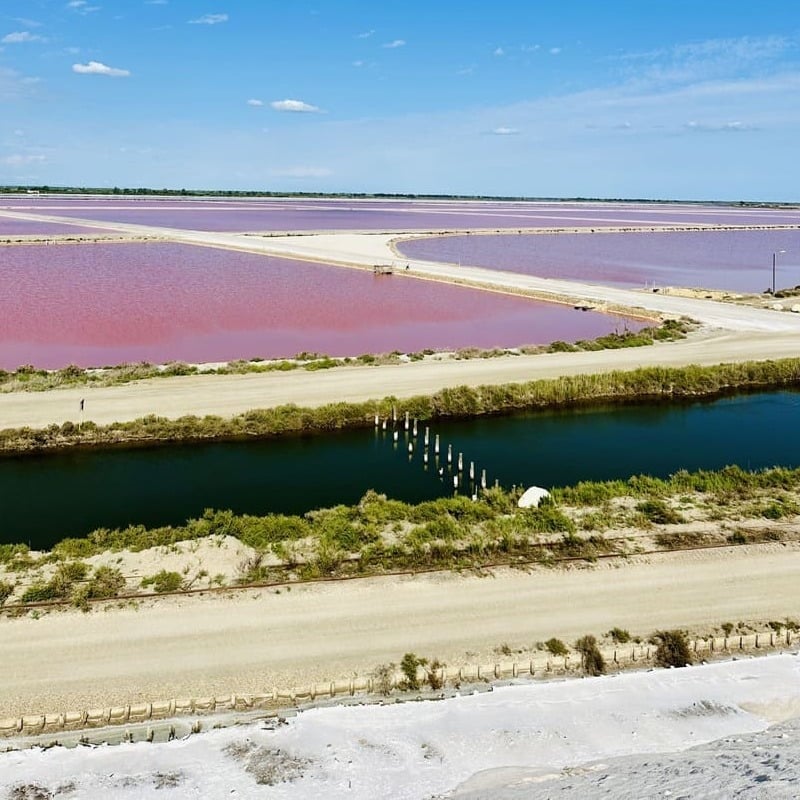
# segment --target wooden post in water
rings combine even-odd
[[[398,442],[399,434],[400,433],[396,430],[394,430],[393,433],[393,440],[395,443]]]
[[[409,455],[413,454],[414,446],[413,447],[413,442],[409,442],[408,445],[408,451]]]
[[[396,423],[397,419],[397,415],[396,408],[393,404],[392,406],[392,419],[393,423]]]
[[[385,431],[387,430],[387,421],[385,418],[382,423],[382,430]]]
[[[424,436],[424,445],[426,448],[429,446],[430,434],[430,430],[428,426],[425,427]]]
[[[429,457],[428,452],[429,451],[425,450],[423,452],[423,462],[426,466],[428,463]]]
[[[471,481],[474,481],[475,477],[475,466],[474,461],[470,461],[469,472],[469,477]]]
[[[486,471],[484,468],[481,473],[481,487],[484,491],[487,487],[487,482]]]
[[[439,455],[440,451],[440,438],[438,434],[436,434],[435,437],[434,449],[434,453],[435,455]]]
[[[379,426],[380,422],[379,416],[377,412],[374,417],[374,424],[376,428]]]
[[[455,489],[457,490],[458,488],[459,482],[458,475],[454,475],[453,478],[453,484]]]
[[[417,421],[415,418],[413,421],[412,429],[412,433],[415,438],[418,434],[418,426]]]
[[[407,431],[409,430],[409,412],[407,411],[405,412],[404,423],[404,430]]]
[[[463,471],[463,454],[459,451],[457,461],[458,469],[459,473]]]
[[[452,455],[452,445],[448,443],[447,457],[447,461],[448,465],[451,465],[453,460]]]

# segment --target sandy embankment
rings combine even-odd
[[[494,661],[501,644],[523,649],[555,635],[569,642],[588,631],[599,635],[616,625],[645,635],[660,627],[686,627],[704,633],[726,621],[783,619],[800,613],[800,592],[797,582],[800,546],[762,545],[753,547],[654,556],[619,566],[603,565],[588,569],[525,572],[500,569],[485,577],[465,577],[445,573],[403,578],[369,579],[295,586],[288,590],[256,590],[148,602],[135,606],[110,604],[85,615],[77,611],[55,612],[39,618],[0,619],[5,669],[0,705],[0,717],[101,707],[179,697],[262,691],[366,674],[378,664],[397,660],[407,651],[442,659],[449,665]]]

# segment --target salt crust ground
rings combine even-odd
[[[611,677],[511,686],[445,701],[309,710],[271,730],[262,724],[216,731],[167,744],[16,752],[0,755],[0,792],[34,784],[57,796],[83,800],[171,798],[313,798],[498,800],[612,797],[624,800],[647,797],[724,798],[787,798],[800,796],[800,721],[769,727],[800,711],[800,656],[792,654],[721,663],[679,670],[629,673]]]

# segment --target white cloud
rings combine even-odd
[[[121,69],[108,66],[100,62],[94,61],[90,61],[86,64],[73,64],[72,69],[75,73],[82,74],[86,74],[103,75],[113,77],[127,77],[131,74],[129,70]]]
[[[80,51],[80,47],[71,46],[65,48],[64,52],[71,55],[77,55]]]
[[[27,28],[32,28],[41,27],[42,23],[35,20],[24,18],[17,18],[14,20]]]
[[[505,50],[501,47],[497,47],[493,52],[494,57],[495,56],[500,57],[505,55]]]
[[[549,49],[549,53],[552,55],[557,55],[561,53],[562,52],[562,48],[558,47],[553,47]]]
[[[152,5],[166,5],[168,2],[168,0],[145,0],[145,4]]]
[[[88,5],[88,0],[71,0],[67,3],[66,7],[80,14],[85,15],[100,10],[100,6],[92,6]]]
[[[402,39],[397,39],[390,42],[386,43],[381,46],[387,49],[393,49],[405,46],[406,45],[406,41]]]
[[[738,120],[719,123],[706,123],[693,120],[685,124],[685,128],[690,131],[701,132],[739,132],[756,130],[755,126],[744,123]]]
[[[492,130],[492,134],[500,136],[516,135],[520,133],[519,129],[508,127],[497,127]]]
[[[277,177],[302,178],[318,178],[330,176],[332,172],[330,169],[322,167],[302,166],[297,166],[283,169],[271,170],[271,174]]]
[[[40,36],[31,33],[27,31],[20,31],[18,32],[13,32],[6,35],[2,38],[1,42],[7,44],[25,43],[32,42],[44,42],[47,40]]]
[[[42,155],[29,155],[15,154],[3,158],[2,163],[9,166],[21,166],[46,162],[46,157]]]
[[[370,31],[363,32],[358,34],[356,38],[363,39],[369,38],[375,34],[375,30],[368,30]]]
[[[189,20],[189,24],[193,24],[214,25],[226,22],[230,19],[228,13],[220,13],[218,14],[207,14],[195,19]]]
[[[318,107],[299,100],[291,99],[270,102],[271,106],[275,111],[301,113],[318,113],[322,110]]]
[[[252,98],[247,100],[247,105],[255,107],[260,107],[264,105],[263,101],[259,99]]]
[[[357,60],[352,62],[352,66],[357,68],[360,67],[364,66],[364,61],[360,60]]]

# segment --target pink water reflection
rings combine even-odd
[[[101,229],[82,226],[77,224],[24,220],[0,216],[0,236],[35,235],[47,236],[52,235],[68,235],[72,234],[79,235],[93,234],[95,235],[109,232]]]
[[[754,230],[646,233],[557,234],[437,237],[402,242],[398,248],[406,257],[466,264],[507,270],[546,277],[559,278],[630,287],[643,287],[647,284],[715,288],[747,292],[761,292],[771,284],[772,252],[787,251],[778,256],[779,269],[776,282],[779,288],[800,285],[800,230]]]
[[[11,369],[24,362],[51,369],[73,363],[83,366],[116,364],[127,361],[213,361],[240,358],[289,356],[305,350],[340,356],[397,350],[408,352],[425,348],[492,347],[591,338],[626,326],[620,317],[575,311],[571,308],[419,280],[404,275],[374,276],[367,272],[207,248],[170,244],[88,244],[47,247],[27,246],[5,248],[0,273],[0,368]],[[635,330],[641,323],[627,322]]]
[[[322,230],[398,230],[557,227],[659,226],[688,224],[747,225],[800,224],[800,209],[739,208],[734,206],[614,203],[387,200],[358,200],[326,198],[288,199],[245,199],[227,200],[132,197],[21,197],[0,198],[0,206],[29,212],[156,226],[225,231]]]

